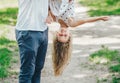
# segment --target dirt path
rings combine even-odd
[[[111,16],[109,21],[108,22],[104,22],[100,21],[93,23],[89,24],[85,24],[81,26],[80,26],[73,30],[71,29],[72,34],[73,32],[73,47],[72,56],[71,60],[69,64],[65,70],[62,76],[58,77],[55,77],[53,74],[52,64],[51,57],[51,50],[52,40],[52,36],[51,32],[54,30],[54,26],[50,28],[49,39],[49,45],[46,59],[45,66],[42,72],[42,74],[41,83],[98,83],[97,81],[102,78],[108,75],[109,73],[107,68],[103,65],[95,65],[90,62],[88,56],[89,58],[89,54],[92,53],[97,50],[102,46],[100,45],[105,45],[112,49],[120,49],[120,24],[119,19],[120,21],[120,16]],[[18,83],[19,62],[18,62],[14,64],[13,65],[12,70],[14,70],[14,72],[12,76],[7,78],[0,81],[0,83]],[[89,17],[86,12],[88,10],[84,7],[83,7],[77,3],[76,2],[76,7],[75,9],[76,13],[76,17],[79,18],[83,19],[84,18]],[[17,56],[16,57],[19,61],[19,56]],[[109,82],[103,82],[106,83],[111,83]],[[53,25],[56,26],[58,25]]]

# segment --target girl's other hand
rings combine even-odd
[[[108,16],[104,16],[99,18],[104,21],[108,21],[109,19],[109,17]]]

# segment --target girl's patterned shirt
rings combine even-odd
[[[73,17],[74,17],[74,0],[71,0],[69,3],[69,0],[49,0],[49,6],[51,11],[54,16],[56,16],[56,21],[58,21],[59,19],[63,20],[69,27],[68,18]]]

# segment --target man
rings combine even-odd
[[[16,27],[16,39],[18,44],[20,56],[20,60],[21,62],[19,78],[19,83],[40,83],[41,71],[44,65],[45,57],[47,49],[48,41],[48,29],[46,23],[51,23],[50,19],[47,19],[48,13],[48,0],[18,0],[19,10],[17,23],[15,29]]]

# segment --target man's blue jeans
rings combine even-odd
[[[16,39],[18,43],[19,50],[20,56],[21,65],[20,68],[19,83],[40,83],[41,71],[44,65],[45,59],[48,43],[48,29],[42,32],[43,31],[22,31],[16,30]]]

